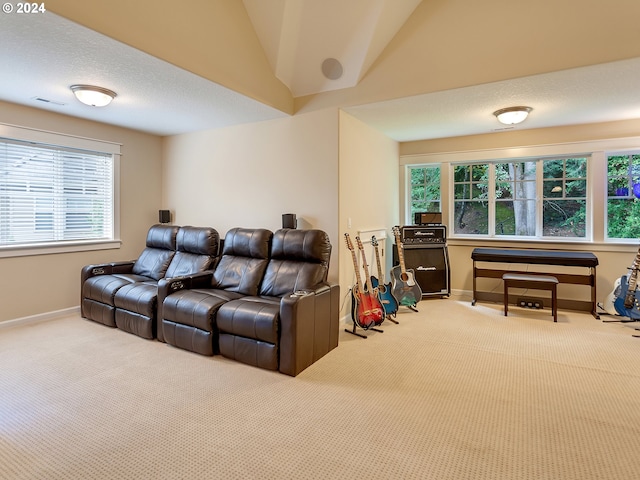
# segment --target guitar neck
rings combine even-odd
[[[399,263],[401,270],[402,275],[405,276],[406,274],[406,270],[404,258],[403,248],[403,244],[401,240],[399,231],[396,226],[394,229],[394,233],[395,237]]]
[[[356,241],[361,255],[362,261],[362,265],[365,275],[365,280],[368,292],[372,292],[373,290],[367,263],[366,257],[362,243],[359,237],[356,237]]]
[[[363,290],[363,286],[360,274],[356,253],[354,250],[351,250],[352,257],[356,279],[356,281],[359,291],[362,292]]]
[[[382,270],[380,258],[377,243],[374,247],[374,249],[376,260],[377,273],[379,278],[378,279],[380,283],[384,283],[384,275]]]
[[[639,249],[631,267],[631,271],[628,284],[628,288],[626,294],[625,300],[625,304],[632,304],[635,294],[637,283],[638,271],[640,263],[640,249]]]
[[[398,251],[398,256],[402,274],[404,275],[406,274],[406,270],[404,256],[403,249],[403,245],[401,242],[397,245]]]

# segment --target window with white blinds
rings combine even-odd
[[[113,154],[0,138],[0,247],[51,245],[63,245],[67,243],[89,240],[109,240],[114,238],[114,158]]]

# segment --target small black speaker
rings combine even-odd
[[[166,223],[170,223],[171,221],[171,215],[170,210],[159,210],[159,222],[163,224]]]
[[[282,217],[282,226],[283,228],[296,229],[297,223],[296,214],[292,214],[290,213],[288,214],[283,214]]]

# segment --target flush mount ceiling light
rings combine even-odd
[[[532,110],[532,107],[520,106],[511,107],[505,108],[498,110],[493,113],[497,118],[500,122],[506,125],[512,125],[520,123],[524,121]]]
[[[78,100],[86,105],[100,107],[108,105],[117,95],[116,93],[108,89],[96,86],[86,85],[72,85],[70,88],[73,92]]]

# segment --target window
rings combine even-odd
[[[82,241],[113,240],[114,233],[114,154],[63,147],[9,139],[0,139],[0,247],[33,246],[48,244],[65,244]]]
[[[453,233],[460,235],[485,235],[490,237],[561,238],[586,238],[587,158],[552,158],[548,159],[521,159],[513,161],[453,165],[454,218]]]
[[[629,154],[607,156],[607,225],[606,230],[608,239],[636,239],[640,237],[640,152]]]
[[[440,173],[440,166],[422,166],[420,167],[409,167],[410,183],[410,218],[413,219],[416,212],[441,212]]]

